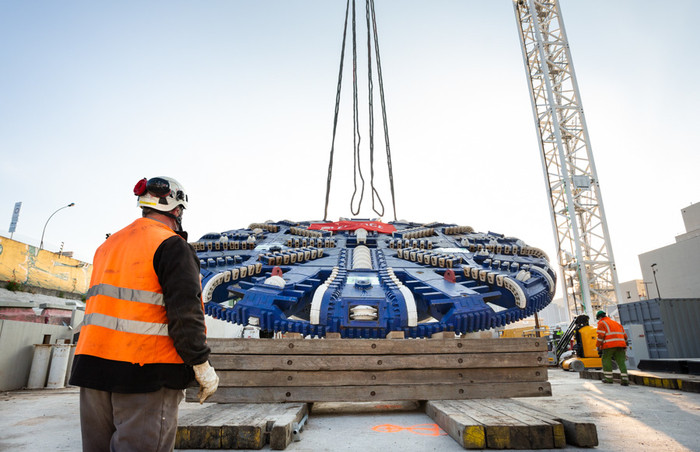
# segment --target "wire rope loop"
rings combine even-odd
[[[374,184],[374,124],[373,101],[374,93],[372,63],[372,38],[374,38],[374,48],[381,105],[385,144],[394,219],[397,220],[393,174],[384,89],[375,12],[374,0],[366,0],[367,47],[368,51],[368,89],[369,131],[368,135],[370,158],[370,181],[372,204],[372,210],[380,216],[384,215],[385,207],[380,195]],[[350,210],[353,215],[359,215],[364,196],[365,180],[362,173],[360,148],[361,140],[359,121],[358,91],[357,82],[357,41],[356,18],[356,2],[352,0],[353,83],[353,194],[350,201]],[[342,86],[342,80],[350,4],[350,0],[347,0],[346,7],[338,82],[337,86],[333,128],[333,133],[328,170],[324,211],[324,220],[327,220],[334,154],[334,150]],[[358,175],[361,182],[359,193],[359,199],[355,209],[355,200],[358,195]],[[375,199],[379,204],[382,210],[377,210]]]

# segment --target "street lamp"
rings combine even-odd
[[[43,249],[43,241],[46,228],[47,225],[51,218],[58,212],[63,209],[74,206],[75,204],[76,203],[71,203],[58,209],[54,212],[51,215],[47,220],[45,224],[42,233],[42,235],[39,250]]]
[[[656,263],[652,263],[651,266],[652,270],[658,298],[661,299],[657,280],[656,275],[656,268],[657,264]]]

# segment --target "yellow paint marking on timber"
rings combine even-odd
[[[462,435],[463,439],[463,447],[466,449],[484,449],[486,446],[486,437],[484,427],[482,426],[470,425],[472,426],[466,426]]]
[[[565,428],[563,424],[553,425],[553,434],[554,444],[557,448],[566,446],[566,439]]]
[[[493,449],[507,449],[511,448],[510,434],[511,430],[510,426],[486,426],[486,433],[488,448]]]

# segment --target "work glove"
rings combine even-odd
[[[193,366],[195,374],[195,378],[200,385],[200,388],[198,394],[198,399],[201,404],[217,390],[219,382],[219,378],[216,373],[214,368],[207,362]]]

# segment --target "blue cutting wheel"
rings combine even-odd
[[[236,324],[259,324],[261,330],[269,332],[292,332],[321,337],[330,332],[338,333],[345,338],[385,338],[389,332],[402,331],[407,338],[424,337],[443,331],[466,333],[499,327],[532,315],[547,306],[554,296],[556,276],[544,252],[515,238],[492,232],[484,233],[474,232],[471,227],[440,223],[420,224],[398,222],[388,223],[366,220],[351,220],[332,223],[283,221],[252,224],[247,228],[207,234],[193,244],[200,260],[206,314]]]

